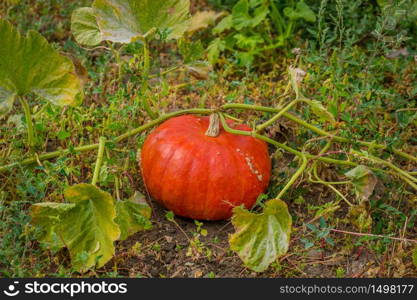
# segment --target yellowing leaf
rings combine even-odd
[[[151,223],[149,219],[151,215],[151,210],[140,193],[136,192],[132,198],[126,201],[118,201],[116,204],[111,195],[90,184],[79,184],[68,188],[64,192],[66,200],[71,203],[40,203],[32,205],[31,209],[32,223],[40,229],[38,239],[49,248],[56,251],[63,247],[67,247],[70,253],[72,265],[76,271],[83,272],[96,266],[101,267],[111,259],[115,252],[114,243],[117,239],[125,240],[128,236],[142,230],[151,228]]]
[[[362,232],[368,232],[372,225],[372,218],[369,212],[368,205],[369,207],[369,202],[365,201],[360,201],[362,202],[357,205],[356,205],[349,207],[348,217],[351,223],[352,224]]]
[[[351,179],[354,186],[356,195],[361,199],[359,200],[365,200],[369,198],[372,194],[374,189],[377,182],[377,178],[370,169],[362,165],[360,165],[344,174]]]
[[[236,230],[236,232],[230,236],[229,241],[231,249],[237,253],[247,267],[257,272],[261,272],[267,269],[269,265],[279,257],[286,253],[289,246],[292,220],[285,202],[277,199],[273,199],[265,203],[265,208],[261,214],[252,213],[241,207],[234,208],[232,222]]]
[[[120,229],[114,220],[116,216],[116,210],[114,201],[110,194],[99,189],[95,186],[90,184],[79,184],[70,187],[65,190],[65,198],[69,203],[64,204],[54,203],[43,203],[32,205],[32,222],[43,230],[43,234],[40,238],[43,242],[62,247],[65,245],[69,250],[73,267],[78,271],[83,272],[95,266],[101,267],[111,259],[114,254],[115,250],[113,243],[120,237]]]
[[[151,216],[151,209],[144,199],[144,196],[140,193],[136,191],[134,195],[129,199],[125,201],[117,201],[116,206],[117,216],[115,221],[119,226],[121,231],[120,240],[125,240],[131,235],[142,230],[148,229],[152,226],[149,220]]]
[[[11,111],[15,98],[16,94],[3,88],[0,85],[0,118],[6,114]]]
[[[155,30],[166,33],[168,39],[177,39],[182,36],[189,26],[189,7],[190,5],[189,0],[95,0],[93,3],[94,14],[96,17],[98,26],[101,32],[103,40],[108,40],[114,42],[129,43],[147,35],[150,31]]]
[[[290,81],[293,89],[296,95],[296,98],[299,99],[301,94],[300,91],[300,86],[302,81],[306,75],[306,73],[304,70],[290,66],[289,69]]]
[[[329,121],[330,123],[334,124],[336,121],[332,113],[329,112],[323,105],[320,101],[316,100],[312,100],[304,99],[304,101],[310,105],[311,110],[316,116],[325,121]]]
[[[96,17],[92,8],[88,7],[83,7],[74,11],[72,15],[71,22],[71,30],[76,40],[80,44],[90,46],[94,46],[98,44],[102,41],[102,38],[100,30],[98,26]]]
[[[38,203],[31,206],[31,211],[32,223],[38,226],[41,230],[39,235],[37,238],[42,242],[49,248],[51,248],[54,252],[65,246],[61,237],[57,233],[56,228],[60,223],[64,215],[71,209],[75,207],[75,204],[71,203],[63,203],[45,202],[43,203]]]
[[[417,246],[416,246],[413,252],[413,262],[416,268],[417,268]]]
[[[34,93],[57,105],[73,105],[78,103],[82,95],[82,89],[81,84],[75,73],[74,67],[71,60],[61,55],[38,33],[34,31],[30,31],[26,36],[22,36],[19,31],[8,22],[4,20],[0,19],[0,39],[1,43],[0,50],[0,113],[7,113],[11,108],[16,96],[24,96],[30,93]]]
[[[209,72],[213,70],[212,69],[211,65],[206,62],[200,61],[199,61],[186,65],[185,66],[189,74],[195,78],[199,80],[207,80],[209,77]]]
[[[214,24],[217,20],[219,18],[224,15],[223,11],[218,13],[214,11],[201,11],[199,12],[198,12],[192,16],[190,21],[190,25],[186,31],[192,33],[205,28]]]
[[[67,201],[77,205],[66,214],[60,227],[61,233],[66,245],[69,249],[73,263],[75,269],[83,271],[92,267],[97,263],[98,268],[102,266],[111,259],[115,251],[113,242],[119,238],[120,234],[120,230],[114,220],[116,216],[116,211],[114,201],[110,194],[99,189],[93,185],[89,184],[77,184],[66,189],[64,194]],[[75,258],[82,253],[87,253],[88,257],[85,264],[79,265]]]

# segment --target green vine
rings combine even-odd
[[[99,141],[98,152],[97,158],[93,175],[93,178],[91,183],[92,185],[96,185],[98,181],[101,167],[103,159],[104,152],[106,140],[105,137],[100,137]]]
[[[218,113],[222,124],[225,130],[230,133],[251,136],[262,140],[297,156],[301,160],[301,165],[277,197],[281,198],[284,194],[294,183],[299,176],[305,171],[308,161],[320,161],[325,163],[357,167],[359,164],[349,160],[340,160],[324,156],[327,149],[330,145],[325,147],[317,156],[307,152],[303,152],[269,138],[258,133],[258,131],[270,126],[282,116],[322,136],[330,137],[332,141],[347,143],[358,144],[367,147],[371,146],[388,151],[391,150],[383,145],[360,141],[353,142],[348,139],[334,135],[328,132],[318,128],[302,120],[288,112],[288,110],[303,99],[299,99],[291,102],[283,108],[274,108],[254,105],[242,104],[226,104],[217,109],[188,109],[162,115],[155,119],[137,128],[131,130],[113,139],[114,142],[119,143],[133,136],[153,127],[170,118],[185,114],[202,114],[206,115],[214,113]],[[245,131],[233,129],[225,123],[225,117],[232,117],[224,112],[231,109],[234,110],[239,109],[276,113],[275,115],[252,131]],[[417,191],[417,180],[411,172],[407,172],[389,162],[371,155],[365,155],[355,150],[351,150],[350,154],[364,158],[388,168],[388,170],[370,167],[370,169],[383,172],[397,176],[403,180]],[[0,167],[0,173],[6,172],[14,167],[28,165],[44,160],[55,158],[69,153],[70,149],[64,149],[44,154]],[[342,194],[335,189],[332,185],[349,183],[349,181],[335,182],[326,182],[320,179],[317,172],[317,165],[314,163],[310,170],[310,181],[324,184],[333,190],[338,194],[349,204],[350,204]],[[77,152],[84,152],[100,148],[100,143],[73,148]],[[393,150],[394,153],[404,158],[409,158],[410,160],[417,161],[417,157],[398,150]],[[311,171],[313,171],[314,178],[311,175]]]
[[[27,127],[28,143],[29,148],[32,150],[35,146],[35,141],[36,143],[35,136],[35,132],[33,126],[31,109],[27,101],[23,97],[19,97],[20,102],[23,108]]]

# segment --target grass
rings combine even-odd
[[[0,175],[0,277],[50,276],[80,276],[72,270],[65,249],[56,254],[41,247],[34,238],[35,234],[27,210],[32,203],[47,201],[63,202],[63,188],[73,184],[92,181],[97,152],[77,152],[74,147],[98,143],[100,136],[106,136],[110,145],[104,153],[99,186],[117,198],[126,198],[136,190],[144,191],[137,166],[136,155],[146,135],[142,133],[119,144],[111,139],[150,121],[138,97],[138,84],[128,65],[135,63],[131,53],[142,46],[138,44],[129,45],[123,58],[131,61],[123,69],[129,80],[118,81],[118,67],[113,54],[103,49],[87,50],[77,45],[70,34],[69,23],[71,13],[76,7],[89,5],[90,1],[36,1],[22,0],[17,6],[7,5],[0,13],[23,31],[34,29],[40,32],[59,49],[77,58],[86,68],[89,79],[85,87],[86,97],[82,106],[62,110],[39,99],[40,104],[32,107],[38,145],[37,154],[68,148],[69,153],[52,160],[39,161],[29,166],[21,166]],[[359,140],[380,144],[415,155],[417,151],[416,25],[395,17],[395,8],[384,11],[375,5],[357,1],[322,1],[313,7],[318,16],[317,22],[295,36],[293,46],[302,48],[297,66],[307,72],[302,85],[304,95],[323,104],[336,120],[335,124],[324,122],[313,113],[308,105],[298,104],[291,109],[301,118],[322,129],[354,141]],[[372,196],[357,210],[352,209],[326,185],[310,183],[306,174],[300,177],[284,197],[289,206],[295,224],[290,251],[272,266],[263,276],[337,276],[404,277],[417,275],[411,260],[413,243],[372,236],[360,236],[346,232],[363,233],[416,240],[417,193],[396,177],[382,172],[375,172],[378,182]],[[266,54],[250,68],[237,68],[232,57],[224,57],[207,80],[199,81],[182,72],[162,78],[162,85],[153,89],[158,109],[166,113],[181,109],[217,107],[231,102],[276,107],[295,96],[282,97],[289,81],[287,68],[296,62],[296,56],[288,48]],[[0,125],[0,166],[31,157],[26,146],[26,124],[21,109],[16,108]],[[312,153],[319,153],[327,141],[311,131],[282,117],[279,122],[267,128],[264,134],[297,149],[302,147]],[[293,174],[298,164],[288,153],[271,148],[274,164],[273,176],[267,198],[276,197]],[[212,250],[224,246],[209,242],[217,236],[209,226],[192,225],[187,235],[194,236],[193,244],[179,249],[179,256],[192,248],[209,261],[213,260]],[[320,178],[326,181],[339,181],[350,167],[318,163],[317,170]],[[371,146],[368,150],[370,154],[376,154],[410,172],[417,172],[417,163],[381,151]],[[91,271],[87,276],[125,276],[126,259],[111,263],[101,270]],[[335,159],[354,159],[348,153],[359,145],[333,143],[327,151],[332,152]],[[254,128],[272,115],[266,112],[248,113],[242,109],[237,115]],[[358,201],[351,185],[339,185],[337,190],[358,207]],[[141,252],[157,257],[161,247],[159,242],[141,247]],[[153,47],[165,53],[173,52],[176,46],[154,43]],[[134,257],[128,243],[117,245],[117,252]],[[388,58],[393,52],[407,47],[408,55]],[[253,276],[242,267],[231,276]],[[200,35],[207,45],[212,37],[208,31]],[[153,71],[164,65],[153,57]],[[207,277],[219,277],[217,270],[207,271]],[[201,234],[202,227],[210,233],[207,238]],[[357,163],[366,163],[366,159],[355,157]],[[228,2],[214,1],[227,8]],[[128,276],[144,276],[139,271]]]

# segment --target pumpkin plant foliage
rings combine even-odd
[[[183,65],[186,70],[194,77],[200,80],[208,79],[208,73],[212,70],[211,66],[208,62],[204,60],[205,49],[200,41],[193,42],[183,38],[178,41],[178,46],[179,52],[183,59]]]
[[[150,229],[152,225],[150,221],[151,213],[151,209],[147,203],[146,203],[144,195],[136,191],[132,197],[127,200],[123,201],[116,201],[116,209],[117,215],[115,221],[119,225],[121,233],[120,240],[125,240],[131,235],[142,230]]]
[[[74,11],[72,15],[71,29],[77,43],[88,46],[95,46],[104,41],[126,44],[139,40],[146,43],[148,37],[155,37],[155,31],[165,39],[177,39],[180,52],[184,59],[184,67],[190,74],[198,79],[207,79],[207,75],[211,68],[203,59],[205,52],[200,42],[192,42],[187,38],[197,31],[203,29],[212,24],[224,14],[211,11],[201,11],[190,17],[189,8],[190,4],[189,0],[152,1],[144,0],[135,1],[125,0],[95,0],[91,7],[83,7]]]
[[[369,198],[372,194],[377,183],[377,179],[373,172],[367,167],[363,165],[360,165],[356,167],[345,173],[345,177],[346,176],[351,179],[352,184],[353,184],[355,192],[359,200],[365,200]]]
[[[64,243],[59,235],[60,231],[59,227],[62,219],[67,212],[75,207],[75,203],[62,203],[47,202],[43,203],[37,203],[31,207],[32,222],[38,226],[41,230],[38,234],[37,238],[48,248],[55,252],[64,247]]]
[[[149,228],[150,209],[146,204],[136,202],[132,200],[115,202],[111,195],[90,184],[78,184],[65,189],[64,196],[68,203],[47,202],[34,204],[31,209],[32,223],[40,229],[38,239],[51,250],[56,251],[63,247],[67,247],[70,253],[72,264],[75,270],[83,272],[95,266],[101,267],[111,259],[115,252],[114,241],[120,239],[125,239],[130,235],[140,230]]]
[[[49,44],[45,38],[35,31],[29,31],[26,36],[20,34],[18,30],[7,21],[0,19],[0,38],[1,42],[0,53],[0,117],[10,111],[15,101],[19,97],[23,97],[33,93],[47,100],[56,105],[73,105],[79,103],[82,98],[82,84],[76,74],[74,66],[70,59],[61,55]]]
[[[259,214],[253,213],[241,207],[234,208],[234,213],[232,218],[232,222],[236,230],[236,232],[230,236],[229,241],[231,249],[237,253],[247,267],[254,271],[259,272],[265,271],[271,263],[279,257],[287,252],[289,246],[292,222],[286,203],[278,199],[274,199],[266,202],[263,212]]]
[[[303,19],[306,21],[311,22],[315,22],[316,18],[315,14],[307,4],[303,1],[299,1],[296,5],[295,8],[291,7],[285,7],[283,11],[285,16],[286,16],[291,20]]]
[[[91,7],[85,7],[75,10],[72,15],[71,30],[76,40],[80,44],[88,46],[95,46],[104,41],[121,44],[111,48],[119,68],[119,81],[124,75],[134,73],[141,78],[141,85],[138,91],[139,98],[142,103],[143,108],[153,120],[157,117],[159,108],[155,107],[157,102],[152,97],[151,87],[148,81],[150,75],[154,77],[161,77],[171,72],[185,70],[192,76],[200,80],[207,79],[210,66],[200,59],[204,54],[201,44],[192,43],[189,38],[193,33],[212,24],[222,15],[212,12],[198,13],[191,18],[189,10],[190,0],[94,0]],[[190,43],[189,47],[192,52],[187,52],[185,59],[186,61],[157,74],[150,74],[152,70],[154,57],[150,51],[150,42],[157,39],[164,40],[183,40],[181,47],[186,43]],[[126,65],[120,58],[126,49],[124,45],[138,42],[142,44],[141,50],[133,55],[140,60],[132,66],[126,67]],[[190,61],[189,53],[197,53],[198,57],[191,55],[196,60]]]
[[[205,28],[210,25],[214,25],[216,21],[224,15],[224,12],[217,12],[213,11],[209,10],[211,11],[201,11],[196,13],[191,17],[189,27],[188,25],[187,32],[189,33],[193,33],[200,30]]]
[[[80,44],[88,46],[94,46],[99,44],[103,40],[102,35],[98,26],[96,17],[94,13],[94,9],[90,7],[83,7],[74,11],[72,15],[71,24],[71,30],[75,37],[76,41]]]
[[[303,0],[295,1],[239,0],[232,8],[230,14],[223,18],[211,32],[219,37],[210,43],[209,50],[209,60],[212,64],[216,63],[221,53],[225,51],[231,51],[236,58],[236,63],[240,66],[248,67],[253,64],[254,59],[266,51],[286,46],[291,43],[291,40],[295,32],[303,22],[308,22],[312,23],[316,21],[316,15],[311,9]]]
[[[72,31],[78,43],[90,46],[94,46],[104,40],[121,43],[129,43],[146,38],[150,34],[155,31],[165,35],[167,39],[177,39],[182,36],[189,26],[190,22],[189,5],[189,0],[95,0],[92,5],[92,8],[81,8],[74,11],[72,18]]]

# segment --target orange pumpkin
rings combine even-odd
[[[261,193],[265,191],[269,181],[271,172],[271,163],[266,143],[253,137],[231,134],[220,127],[217,137],[206,136],[206,132],[209,126],[209,117],[202,117],[191,115],[184,115],[167,120],[157,128],[146,138],[141,153],[141,164],[144,182],[151,197],[155,199],[177,215],[194,219],[205,220],[219,220],[231,217],[233,207],[243,205],[248,209],[252,207]],[[252,130],[248,126],[228,121],[229,126],[235,129],[248,131]]]

